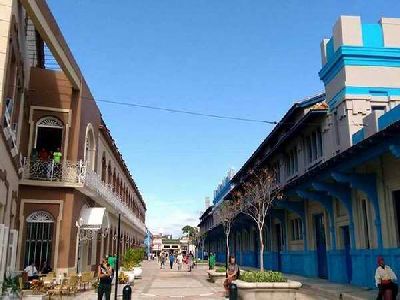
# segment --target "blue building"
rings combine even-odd
[[[149,230],[150,229],[146,228],[146,235],[144,241],[145,249],[147,256],[151,253],[152,253],[152,249],[153,235]]]
[[[325,278],[331,281],[369,287],[375,287],[374,277],[377,255],[383,255],[387,264],[400,276],[400,52],[400,19],[382,18],[378,24],[363,24],[359,17],[341,16],[334,27],[332,37],[321,44],[322,68],[319,75],[325,86],[325,93],[295,103],[232,179],[233,192],[248,180],[250,171],[265,167],[277,170],[277,177],[284,196],[283,200],[276,200],[264,230],[265,239],[264,268],[305,276]],[[240,265],[259,267],[258,255],[259,243],[255,223],[240,214],[233,225],[230,247]],[[217,253],[217,260],[225,261],[224,235],[221,226],[216,224],[209,229],[205,243],[210,251]]]

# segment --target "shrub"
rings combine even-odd
[[[246,282],[285,282],[287,281],[284,277],[281,272],[265,271],[266,272],[254,271],[250,271],[248,272],[242,272],[244,273],[240,275],[240,280],[242,280]]]
[[[218,272],[222,272],[225,273],[226,272],[226,268],[224,267],[219,267],[214,271]]]
[[[143,248],[130,248],[128,249],[127,249],[123,257],[122,262],[122,267],[126,270],[131,270],[135,267],[136,267],[140,266],[140,262],[144,259],[144,254],[145,252]]]

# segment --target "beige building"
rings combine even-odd
[[[145,234],[145,220],[146,206],[136,185],[105,123],[81,72],[53,16],[44,0],[0,0],[0,81],[2,85],[0,92],[2,127],[0,139],[0,267],[0,281],[6,269],[20,270],[33,261],[39,269],[47,261],[56,272],[92,270],[104,254],[116,253],[117,243],[116,231],[118,214],[121,214],[121,250],[134,246],[142,246]]]

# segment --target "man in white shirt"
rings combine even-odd
[[[382,256],[378,256],[377,260],[378,266],[376,270],[375,277],[376,285],[379,289],[379,294],[378,292],[377,300],[379,300],[383,299],[384,294],[386,290],[390,289],[392,292],[392,299],[396,299],[396,297],[398,293],[398,285],[394,282],[398,280],[397,279],[396,275],[390,267],[386,265]]]
[[[38,277],[38,273],[36,268],[34,262],[33,262],[23,270],[28,274],[28,280],[37,279]]]

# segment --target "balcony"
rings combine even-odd
[[[113,192],[111,185],[105,184],[101,179],[99,175],[93,171],[87,169],[85,165],[82,161],[77,162],[65,161],[59,164],[52,161],[33,160],[25,159],[23,167],[22,180],[21,184],[42,186],[67,187],[71,187],[75,188],[92,199],[101,206],[107,207],[106,209],[115,214],[121,214],[122,219],[134,226],[145,235],[146,229],[145,224],[138,218],[117,194]]]

